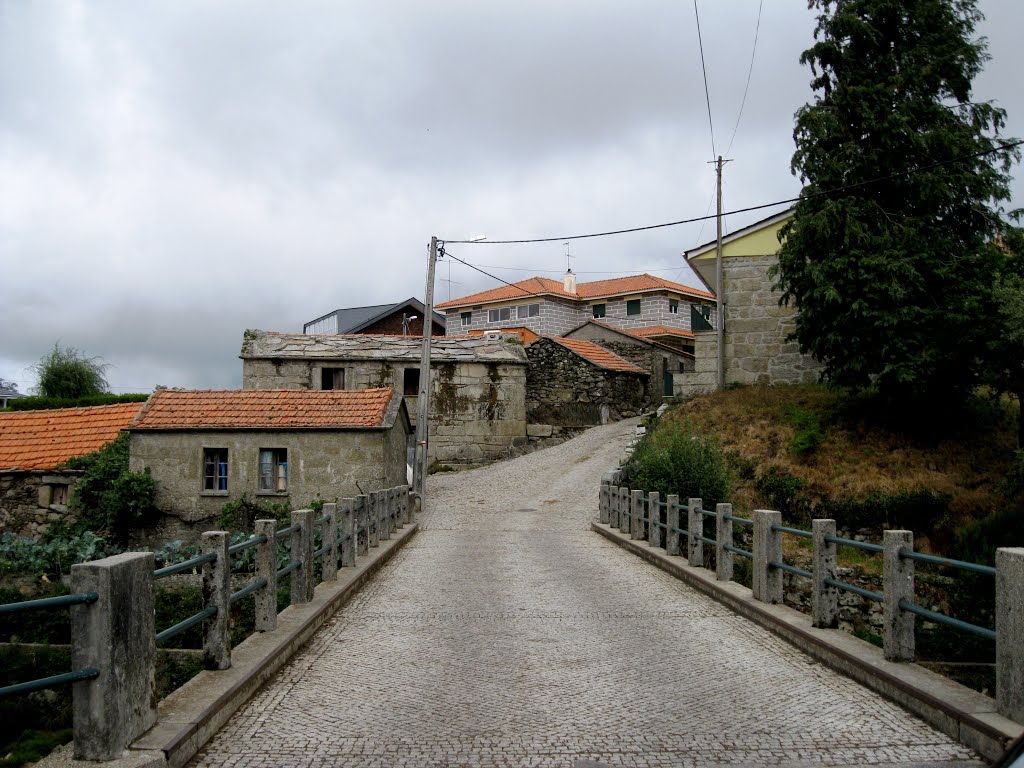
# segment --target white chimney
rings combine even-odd
[[[576,295],[577,292],[576,281],[576,276],[571,269],[567,269],[563,279],[564,290],[568,293]]]

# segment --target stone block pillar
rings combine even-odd
[[[98,602],[71,606],[72,670],[95,668],[100,672],[97,679],[73,683],[73,722],[74,758],[82,760],[104,761],[119,758],[127,746],[155,723],[157,718],[155,691],[155,637],[153,583],[154,559],[152,553],[126,553],[71,567],[71,588],[74,593],[98,593]]]
[[[341,538],[341,567],[348,567],[353,566],[355,562],[355,550],[356,536],[355,531],[354,498],[344,498],[341,502],[339,513],[339,534]]]
[[[905,548],[913,550],[913,533],[906,530],[885,530],[883,534],[883,591],[884,595],[883,610],[883,646],[885,658],[891,661],[913,661],[915,654],[915,614],[900,609],[900,600],[914,603],[914,560],[899,557],[899,550]]]
[[[322,510],[322,515],[325,519],[322,529],[323,551],[321,577],[321,581],[336,581],[338,568],[338,532],[337,509],[336,503],[325,503]]]
[[[202,554],[213,554],[217,558],[212,562],[207,562],[202,564],[202,590],[204,607],[216,609],[216,613],[204,622],[203,655],[203,664],[206,669],[221,670],[230,668],[231,664],[229,623],[230,605],[230,579],[231,565],[228,553],[228,534],[224,531],[209,531],[201,534],[200,545]]]
[[[1024,725],[1024,548],[999,548],[996,554],[996,623],[997,639],[996,644],[997,678],[996,685],[998,713]]]
[[[405,485],[400,487],[401,496],[402,500],[403,518],[405,524],[410,524],[412,521],[412,507],[409,494],[410,490],[409,486]]]
[[[301,563],[300,567],[291,572],[291,604],[298,604],[307,603],[312,599],[314,589],[313,564],[313,511],[309,509],[292,511],[292,524],[299,528],[291,534],[291,557],[293,561],[297,560]]]
[[[364,555],[368,553],[369,543],[369,523],[368,496],[364,495],[355,496],[354,511],[356,523],[354,532],[357,544],[356,555]]]
[[[666,521],[667,525],[666,536],[666,554],[676,556],[681,554],[681,535],[678,531],[682,530],[681,523],[681,512],[678,495],[672,494],[667,497],[667,510]]]
[[[643,538],[643,524],[642,519],[644,511],[645,501],[645,492],[642,490],[633,490],[632,494],[630,530],[630,539],[637,540]]]
[[[391,510],[391,494],[389,490],[381,490],[377,492],[378,502],[379,523],[380,537],[381,540],[390,540],[391,534],[392,519]]]
[[[762,510],[754,510],[753,515],[754,530],[752,586],[753,597],[759,601],[777,604],[783,602],[783,572],[770,564],[782,561],[782,538],[780,532],[773,530],[773,526],[781,526],[781,513],[776,511]]]
[[[609,503],[610,485],[603,481],[600,486],[599,497],[599,522],[605,524],[609,524]]]
[[[619,500],[619,528],[621,533],[626,534],[630,533],[630,528],[632,516],[631,511],[631,497],[630,490],[625,487],[620,487]]]
[[[368,524],[367,526],[368,548],[379,547],[380,534],[379,494],[374,492],[367,495],[367,518]]]
[[[255,630],[263,632],[276,630],[277,608],[277,571],[276,520],[255,520],[254,532],[258,536],[265,536],[267,541],[257,545],[255,557],[256,573],[257,579],[266,578],[267,586],[254,593],[255,603]]]
[[[812,523],[813,547],[813,565],[812,626],[823,628],[835,628],[838,622],[838,588],[825,583],[829,579],[836,580],[837,558],[837,545],[827,539],[836,536],[836,520],[826,519],[814,519]]]
[[[688,498],[688,504],[687,524],[688,530],[688,564],[693,567],[703,567],[703,542],[697,537],[703,533],[702,498]]]
[[[659,524],[661,515],[660,496],[659,492],[652,492],[648,494],[647,510],[648,508],[648,544],[652,547],[660,547],[661,543],[661,528]]]
[[[728,503],[718,503],[716,507],[716,579],[720,581],[732,581],[734,567],[733,560],[733,553],[725,547],[733,545],[732,505]]]

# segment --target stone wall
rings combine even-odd
[[[727,257],[723,263],[726,309],[725,334],[725,383],[774,385],[816,383],[823,367],[809,356],[800,353],[798,343],[786,339],[795,327],[795,308],[778,304],[779,294],[772,289],[773,280],[768,275],[769,268],[778,262],[776,256]],[[676,396],[684,398],[714,390],[717,383],[717,334],[713,331],[695,332],[694,373],[676,377]]]
[[[651,402],[647,394],[647,375],[612,371],[598,367],[550,339],[539,339],[527,348],[527,355],[530,359],[526,385],[526,410],[530,423],[564,426],[584,426],[640,415]]]
[[[59,521],[73,522],[74,518],[68,511],[67,506],[75,483],[82,472],[28,471],[0,472],[0,533],[7,532],[36,539],[43,534],[51,523]]]
[[[193,529],[195,534],[210,528],[209,521],[217,517],[226,502],[246,496],[252,499],[286,503],[293,509],[301,508],[318,496],[331,500],[404,484],[406,480],[406,423],[401,415],[389,430],[302,430],[264,431],[260,430],[180,431],[138,430],[130,434],[130,470],[149,469],[156,483],[156,506],[162,512],[190,525],[178,526],[179,537],[190,538],[187,533]],[[287,449],[288,479],[286,492],[259,491],[259,455],[260,449]],[[228,489],[224,492],[203,490],[203,448],[226,448],[228,452]]]

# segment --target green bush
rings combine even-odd
[[[253,531],[255,519],[274,519],[281,523],[287,523],[290,519],[291,505],[286,501],[273,501],[249,498],[248,494],[243,494],[241,498],[229,501],[224,504],[217,520],[218,526],[225,530]],[[322,509],[322,499],[319,505]]]
[[[664,496],[676,493],[681,499],[700,497],[705,507],[711,509],[717,503],[727,501],[732,488],[732,477],[725,457],[717,441],[713,437],[697,433],[689,423],[678,420],[663,420],[642,438],[624,469],[631,487],[660,493]]]
[[[755,488],[761,495],[769,508],[782,512],[784,517],[793,522],[805,521],[810,519],[810,505],[803,492],[805,488],[805,482],[780,467],[774,465],[769,467],[755,483]]]
[[[10,400],[6,410],[15,411],[54,409],[76,407],[87,407],[122,403],[143,402],[147,400],[150,395],[143,393],[131,393],[127,394],[105,394],[93,395],[77,398],[68,398],[37,396],[31,396]]]
[[[788,404],[784,409],[784,416],[787,423],[794,427],[795,433],[790,442],[790,449],[797,455],[801,457],[807,456],[814,452],[824,440],[824,434],[821,428],[819,414],[795,404]]]
[[[824,500],[817,511],[817,516],[836,519],[838,526],[852,528],[878,527],[906,529],[921,533],[930,533],[937,529],[940,521],[947,515],[950,496],[922,488],[890,492],[874,491],[860,499]]]
[[[103,539],[89,531],[67,536],[68,537],[47,538],[39,542],[27,537],[20,537],[10,532],[0,534],[0,573],[23,573],[38,577],[60,576],[68,573],[71,565],[103,557],[110,553]]]
[[[1024,508],[1018,505],[997,510],[982,518],[971,522],[959,531],[955,543],[955,557],[966,561],[990,565],[995,565],[995,550],[1000,547],[1017,547],[1024,546]]]

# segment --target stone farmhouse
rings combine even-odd
[[[80,472],[68,470],[63,466],[70,458],[92,453],[117,437],[140,411],[140,403],[122,403],[110,405],[89,407],[7,412],[0,413],[0,531],[32,537],[40,536],[50,523],[67,518],[69,501]]]
[[[591,319],[601,320],[605,323],[681,349],[693,351],[693,315],[706,316],[699,309],[714,304],[714,295],[709,292],[646,274],[577,284],[576,275],[569,270],[561,282],[547,278],[536,277],[441,303],[436,308],[446,313],[449,333],[470,333],[495,331],[514,326],[523,327],[543,336],[561,336]]]
[[[767,272],[777,263],[781,229],[794,215],[791,208],[723,237],[723,279],[722,294],[725,306],[724,337],[725,383],[756,384],[792,384],[817,382],[821,370],[820,364],[800,352],[798,343],[787,339],[794,329],[795,307],[779,306],[779,293],[772,288],[773,281]],[[696,331],[694,342],[694,372],[680,380],[676,390],[677,396],[688,397],[713,390],[717,385],[717,333],[713,330]],[[716,242],[712,241],[689,251],[684,254],[689,264],[712,293],[716,292]]]
[[[527,443],[525,400],[527,357],[521,342],[513,336],[436,337],[432,343],[430,416],[428,458],[445,464],[469,466],[488,462],[508,454],[509,449]],[[372,387],[391,387],[404,394],[410,415],[417,413],[422,338],[372,335],[308,335],[249,330],[245,332],[241,354],[244,390],[269,389],[313,390],[338,388],[357,390]]]
[[[338,309],[303,325],[303,334],[342,334],[397,335],[422,336],[424,323],[425,307],[418,299],[411,298],[395,303],[352,308]],[[433,315],[432,336],[444,336],[446,332],[446,316],[435,311]]]
[[[247,497],[284,502],[295,508],[320,497],[330,500],[406,483],[406,447],[411,428],[403,397],[389,387],[354,391],[198,391],[157,389],[130,423],[130,470],[150,472],[157,485],[156,507],[178,523],[165,519],[160,534],[189,538],[205,526],[191,526],[218,516],[226,501]]]

